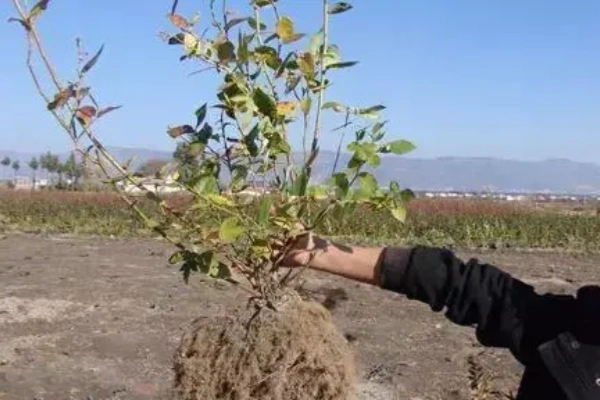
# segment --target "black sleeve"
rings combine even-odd
[[[476,327],[477,338],[482,345],[490,347],[501,347],[510,349],[518,360],[525,364],[538,359],[537,347],[567,328],[573,301],[571,296],[545,295],[537,295],[532,287],[491,265],[479,263],[475,258],[465,263],[448,250],[428,247],[416,247],[412,249],[406,249],[390,247],[384,251],[381,266],[381,286],[385,289],[404,294],[410,299],[418,300],[429,305],[433,311],[439,312],[445,309],[447,318],[459,325]]]

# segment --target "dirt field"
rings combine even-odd
[[[120,240],[10,234],[0,240],[0,400],[83,399],[167,399],[171,383],[171,358],[183,326],[197,316],[225,313],[245,298],[243,291],[225,290],[224,284],[203,280],[196,275],[186,287],[175,268],[167,268],[166,260],[170,250],[166,245],[150,240]],[[306,277],[306,288],[319,299],[333,298],[338,302],[332,312],[337,323],[353,344],[360,369],[359,395],[361,399],[389,400],[394,399],[461,399],[466,392],[467,356],[481,353],[483,364],[497,374],[500,388],[514,387],[519,377],[520,369],[506,351],[485,349],[477,345],[471,329],[453,326],[440,314],[434,314],[425,306],[377,289],[310,272]],[[531,281],[542,291],[569,292],[581,284],[600,281],[600,256],[546,253],[493,252],[476,254],[467,252],[462,257],[474,256],[503,267],[517,276]]]

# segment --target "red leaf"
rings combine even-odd
[[[97,112],[96,108],[92,106],[83,106],[76,111],[76,115],[75,115],[78,121],[84,126],[89,126]]]
[[[193,133],[195,132],[193,128],[189,125],[181,125],[183,126],[179,126],[168,128],[167,133],[174,139],[183,135]]]
[[[189,27],[189,22],[183,17],[177,14],[169,14],[168,17],[172,24],[181,29]]]
[[[52,111],[63,106],[68,102],[70,98],[75,97],[76,93],[74,89],[70,87],[60,91],[60,92],[55,95],[53,100],[47,106],[48,110]]]

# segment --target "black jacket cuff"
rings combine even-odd
[[[380,268],[380,287],[387,290],[398,292],[402,292],[402,288],[405,274],[411,259],[413,251],[412,249],[396,247],[386,247],[383,252]]]

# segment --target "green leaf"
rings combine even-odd
[[[278,35],[274,33],[272,34],[265,39],[264,43],[267,44],[274,40],[278,38]]]
[[[213,176],[208,176],[204,175],[194,179],[195,183],[193,185],[193,192],[201,194],[215,194],[218,190],[218,186],[216,178]]]
[[[226,42],[219,43],[216,48],[217,50],[217,57],[221,63],[228,63],[234,61],[236,56],[235,52],[235,48],[234,44],[230,41],[224,41]]]
[[[229,198],[222,195],[216,194],[209,194],[206,196],[209,201],[218,206],[227,207],[235,207],[235,202]]]
[[[390,184],[390,190],[393,194],[397,195],[400,194],[400,188],[398,183],[394,181],[391,181]]]
[[[240,190],[244,186],[248,173],[248,168],[243,165],[238,165],[233,168],[232,173],[231,187],[235,190]]]
[[[351,170],[356,170],[363,166],[365,164],[366,160],[362,160],[357,157],[356,155],[357,154],[353,155],[351,159],[348,161],[347,168]]]
[[[251,17],[249,18],[248,19],[248,24],[252,29],[257,30],[263,31],[267,29],[267,26],[263,23],[261,21],[260,26],[255,18]]]
[[[332,176],[332,178],[334,183],[337,189],[336,191],[338,199],[339,198],[344,198],[347,196],[350,186],[348,178],[346,174],[344,173],[337,173]]]
[[[376,178],[372,174],[366,173],[362,173],[359,179],[359,185],[362,190],[370,195],[375,195],[379,188]]]
[[[238,217],[232,216],[223,221],[220,226],[219,233],[220,240],[226,243],[231,243],[238,239],[244,232],[244,227],[240,226]]]
[[[184,263],[180,269],[183,273],[184,282],[188,283],[190,277],[192,272],[201,272],[212,278],[226,278],[230,276],[229,268],[224,264],[217,260],[213,251],[209,251],[199,254],[187,251],[184,251]]]
[[[26,21],[22,19],[12,17],[8,19],[8,22],[16,22],[20,23],[23,28],[27,31],[30,31],[31,29],[31,28],[30,24]]]
[[[394,218],[403,223],[406,221],[407,211],[406,207],[402,205],[398,205],[393,208],[392,208],[391,212]]]
[[[195,127],[196,129],[201,125],[205,118],[207,113],[207,105],[205,102],[205,104],[200,107],[200,108],[196,110],[195,114],[197,118],[196,126]]]
[[[322,105],[322,109],[333,109],[334,112],[345,112],[347,109],[347,107],[338,102],[334,101],[329,101],[331,102],[327,102]]]
[[[254,257],[268,259],[271,254],[271,250],[269,246],[269,244],[267,240],[260,238],[256,238],[252,244],[251,249],[252,252]]]
[[[256,47],[254,50],[255,53],[260,55],[263,56],[272,56],[276,57],[278,54],[277,55],[277,51],[274,47],[263,45]]]
[[[272,200],[270,197],[266,196],[261,199],[261,200],[259,208],[258,221],[259,225],[265,226],[268,224],[270,211],[272,204]]]
[[[371,139],[375,142],[379,141],[380,140],[385,136],[385,132],[384,128],[387,122],[388,121],[383,121],[385,122],[378,122],[374,124],[371,130]]]
[[[415,197],[415,195],[413,191],[409,189],[404,189],[400,194],[400,196],[403,202],[406,204],[413,200]]]
[[[285,40],[282,40],[283,45],[284,44],[288,44],[296,42],[300,40],[306,36],[305,34],[299,33],[294,33],[291,37]]]
[[[359,142],[363,140],[366,134],[366,128],[361,128],[355,132],[356,137],[356,141]]]
[[[330,15],[343,13],[344,12],[348,11],[353,8],[352,5],[346,2],[339,2],[332,5],[328,12]]]
[[[268,117],[272,120],[275,120],[277,117],[277,107],[274,99],[265,92],[258,86],[253,93],[253,100],[261,114]]]
[[[207,144],[210,139],[214,137],[213,130],[213,128],[207,123],[205,123],[201,129],[195,133],[194,138],[206,144]]]
[[[229,20],[225,26],[224,25],[224,30],[227,32],[232,28],[237,25],[248,20],[248,18],[236,18]]]
[[[292,62],[295,55],[295,53],[294,52],[290,52],[281,63],[281,64],[277,70],[276,75],[277,78],[281,77],[287,68],[291,68]]]
[[[366,160],[368,165],[373,166],[371,167],[376,167],[380,165],[380,158],[377,154],[373,154]]]
[[[322,105],[322,109],[329,109],[337,107],[342,107],[341,103],[333,101],[329,101],[331,102],[327,102]]]
[[[168,261],[168,263],[172,265],[179,264],[183,259],[183,250],[179,250],[171,255]]]
[[[231,272],[228,266],[221,262],[217,261],[213,259],[208,270],[207,274],[210,278],[217,279],[223,279],[231,277]]]
[[[308,49],[309,52],[315,56],[317,56],[324,42],[324,37],[323,30],[321,29],[311,37]]]
[[[379,189],[378,184],[375,178],[372,174],[366,172],[362,172],[359,176],[358,180],[359,188],[352,193],[352,199],[356,201],[368,201],[372,199],[379,193]]]
[[[29,14],[28,19],[30,23],[36,18],[44,11],[46,10],[50,0],[39,0],[34,6]]]
[[[358,64],[358,61],[352,61],[348,62],[342,62],[334,63],[327,65],[326,69],[339,69],[348,68],[354,66]]]
[[[381,153],[391,153],[397,155],[402,155],[408,153],[412,151],[416,148],[411,142],[404,140],[398,140],[387,143],[380,150]]]
[[[169,37],[168,42],[169,45],[179,45],[184,44],[185,38],[185,34],[183,33],[178,33],[175,35],[173,35]]]
[[[186,148],[186,155],[195,158],[200,156],[204,151],[206,147],[206,143],[205,143],[201,141],[195,141],[190,143],[189,143]]]
[[[318,200],[323,200],[327,198],[327,193],[326,189],[322,186],[318,185],[313,185],[308,188],[308,193],[313,199]]]
[[[332,65],[333,65],[337,64],[341,62],[341,58],[339,50],[339,47],[335,45],[329,45],[326,50],[323,56],[323,66],[327,69]]]
[[[211,266],[215,260],[214,259],[214,252],[210,251],[206,251],[206,252],[200,254],[196,254],[194,258],[194,262],[195,262],[197,266],[197,271],[198,269],[202,272],[206,274],[208,273]]]
[[[348,151],[353,152],[355,157],[362,161],[368,161],[372,156],[376,154],[377,146],[373,143],[365,143],[351,142],[347,147]]]
[[[245,63],[248,61],[249,57],[249,41],[247,39],[248,36],[243,35],[241,31],[240,31],[238,35],[238,48],[237,57],[239,62],[241,63]]]
[[[258,122],[249,133],[244,137],[242,141],[251,156],[254,157],[258,156],[259,150],[258,146],[255,141],[259,138],[260,128]]]
[[[276,0],[253,0],[252,3],[254,5],[258,7],[262,7],[274,4],[278,1]]]
[[[356,114],[369,118],[377,118],[378,116],[378,112],[384,110],[386,107],[382,105],[377,105],[367,108],[363,108],[356,110]]]
[[[291,195],[298,196],[304,196],[306,193],[307,188],[308,184],[308,176],[306,172],[306,170],[302,170],[300,174],[295,180],[292,189]]]
[[[82,74],[84,74],[91,70],[97,62],[103,51],[104,45],[102,45],[98,51],[83,67],[81,71]]]
[[[282,66],[282,62],[278,55],[278,53],[276,49],[272,47],[268,46],[260,46],[256,48],[255,47],[254,52],[258,60],[267,64],[271,68],[275,70],[279,70]]]

